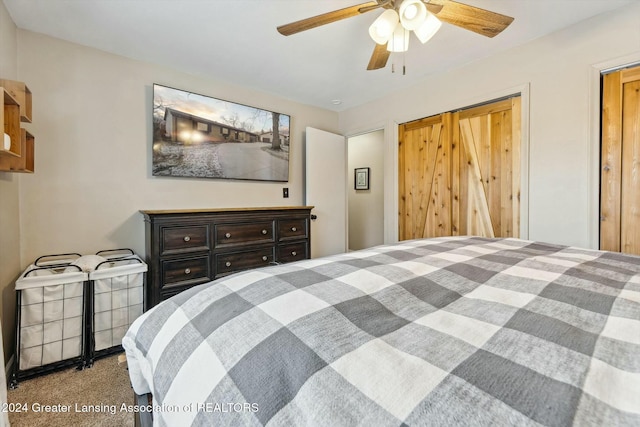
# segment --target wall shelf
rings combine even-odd
[[[15,156],[19,157],[21,154],[20,131],[20,107],[17,101],[4,87],[0,87],[2,103],[3,114],[1,117],[0,128],[2,128],[4,133],[8,135],[11,139],[11,145],[9,149],[5,149],[1,143],[0,146],[0,154],[7,156]]]
[[[32,94],[30,90],[24,82],[5,79],[0,79],[0,86],[4,87],[7,92],[17,101],[20,106],[20,121],[30,123],[32,122]]]
[[[13,172],[34,173],[35,137],[26,130],[21,128],[21,149],[22,155],[19,157],[14,157],[10,159],[8,169]]]
[[[8,149],[4,149],[4,144],[0,142],[0,171],[34,173],[35,137],[26,130],[20,127],[20,121],[31,123],[32,113],[32,94],[28,87],[22,82],[4,79],[0,79],[0,106],[3,112],[0,116],[0,126],[5,134],[9,136],[11,142]]]

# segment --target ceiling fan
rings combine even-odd
[[[514,18],[451,0],[375,0],[326,13],[297,21],[277,27],[278,32],[286,36],[294,34],[381,8],[386,10],[374,22],[368,31],[376,45],[366,70],[373,70],[385,67],[391,52],[407,51],[410,32],[412,31],[423,44],[433,36],[443,21],[488,37],[494,37],[510,25]]]

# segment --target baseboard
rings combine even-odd
[[[13,371],[13,367],[15,363],[15,354],[12,354],[9,360],[6,364],[5,367],[5,371],[7,386],[8,387],[10,383],[11,379],[11,375]]]

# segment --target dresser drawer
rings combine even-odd
[[[307,237],[307,220],[304,218],[297,219],[284,219],[278,221],[278,237],[279,241],[286,240],[305,238]]]
[[[161,229],[161,238],[162,246],[161,255],[165,255],[174,253],[204,250],[209,249],[209,229],[208,225],[194,225],[192,226],[179,226],[165,227]]]
[[[307,246],[306,242],[298,242],[300,243],[285,244],[278,246],[277,251],[277,262],[282,263],[286,263],[305,259],[309,258],[307,250],[308,246]]]
[[[163,260],[161,266],[163,288],[178,286],[201,284],[212,280],[209,260],[209,256],[199,256],[197,257],[185,258],[174,260]]]
[[[215,247],[221,247],[242,244],[256,244],[274,242],[274,221],[261,221],[249,223],[235,223],[219,224],[215,225]]]
[[[266,248],[226,253],[223,253],[215,255],[216,273],[216,277],[233,272],[248,269],[266,266],[270,264],[274,261],[274,247],[266,247]]]

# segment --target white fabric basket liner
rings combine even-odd
[[[74,337],[60,341],[55,341],[38,346],[21,349],[20,354],[19,369],[24,370],[78,357],[82,354],[82,337]]]
[[[25,277],[26,274],[37,267],[32,264],[26,269],[20,277],[16,280],[15,289],[20,290],[31,288],[52,286],[70,283],[83,282],[88,280],[88,273],[79,271],[69,271],[76,268],[73,267],[67,268],[68,272],[56,272],[53,268],[44,270],[42,269],[35,270]]]
[[[137,256],[126,258],[132,262],[123,265],[124,260],[121,261],[112,266],[109,265],[116,262],[116,260],[112,260],[112,262],[105,263],[101,265],[95,270],[89,272],[89,280],[95,280],[108,278],[145,272],[147,271],[147,265]]]
[[[147,266],[138,256],[131,256],[113,263],[111,262],[104,263],[88,274],[94,294],[93,298],[94,302],[93,318],[94,350],[99,351],[120,345],[123,338],[131,323],[142,314],[144,298],[144,274],[147,270]]]
[[[20,345],[19,370],[25,370],[81,356],[84,325],[83,315],[85,283],[88,279],[88,274],[80,271],[71,271],[75,267],[58,267],[43,265],[39,267],[32,263],[16,281],[15,289],[20,292],[20,306],[16,308],[20,311]]]

